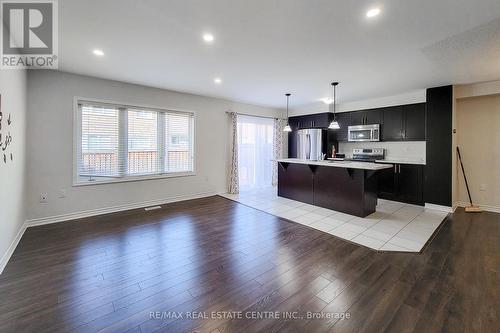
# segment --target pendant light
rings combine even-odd
[[[336,82],[332,82],[331,84],[332,88],[332,103],[329,105],[333,105],[333,120],[330,124],[328,128],[336,130],[336,129],[340,129],[340,125],[339,124],[336,120],[336,86],[340,83]]]
[[[290,126],[288,121],[289,105],[289,98],[291,94],[289,93],[287,93],[286,96],[286,100],[287,100],[286,104],[287,118],[287,123],[283,130],[285,132],[291,132],[292,130]]]

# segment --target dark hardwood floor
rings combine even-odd
[[[500,329],[500,214],[466,214],[460,209],[446,222],[423,254],[379,253],[296,223],[287,221],[217,196],[171,204],[160,210],[148,212],[138,210],[31,228],[27,230],[0,279],[0,332],[190,332],[313,332],[317,331],[354,332],[494,332]],[[222,311],[241,311],[242,318],[211,319],[211,313],[230,316]],[[187,312],[202,312],[209,317],[186,319]],[[307,319],[307,312],[321,313],[331,318]],[[300,316],[305,319],[283,318],[282,313],[288,311]],[[349,319],[339,319],[334,313],[349,313]],[[246,318],[260,314],[268,317],[262,320]],[[269,318],[275,312],[279,312],[281,318]],[[184,318],[174,318],[173,311]]]

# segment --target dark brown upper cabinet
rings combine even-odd
[[[366,110],[360,111],[350,112],[350,126],[363,125],[380,124],[382,119],[381,114],[382,114],[380,109],[374,109],[370,110]]]
[[[396,106],[392,107],[388,107],[383,109],[383,122],[381,132],[381,141],[399,141],[403,140],[403,110],[402,106]]]
[[[424,141],[426,138],[425,132],[426,110],[426,103],[419,103],[417,104],[403,105],[404,115],[404,139],[407,141]]]
[[[321,113],[312,115],[311,119],[312,123],[312,128],[324,128],[322,129],[328,128],[333,118],[333,114],[328,112],[324,112],[326,113]]]
[[[371,110],[367,110],[365,113],[365,123],[366,125],[377,124],[381,124],[382,122],[382,111],[379,109],[375,109]]]
[[[326,113],[322,113],[307,115],[291,117],[289,119],[289,123],[293,130],[305,129],[312,128],[320,128],[327,129],[330,123],[333,118],[333,114],[328,112],[324,112]]]
[[[419,103],[417,104],[413,104],[383,108],[383,123],[381,133],[381,141],[425,141],[425,103]]]
[[[350,118],[349,125],[352,126],[363,125],[364,123],[365,116],[365,112],[363,111],[357,111],[353,112],[350,112]]]
[[[337,113],[336,118],[340,126],[340,130],[331,130],[334,134],[328,136],[335,141],[348,141],[348,126],[377,124],[381,124],[381,141],[425,141],[426,137],[426,103],[419,103],[415,104],[403,105],[358,111]],[[333,114],[329,112],[292,117],[289,118],[289,123],[293,131],[302,129],[313,128],[318,128],[327,129],[330,123],[333,119]]]
[[[328,130],[334,132],[336,141],[348,141],[348,127],[350,124],[350,114],[349,112],[346,112],[342,113],[337,113],[335,116],[336,121],[339,123],[340,129],[334,130]]]

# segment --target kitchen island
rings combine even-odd
[[[365,217],[374,212],[377,204],[378,176],[378,171],[394,167],[390,164],[385,164],[350,161],[314,161],[291,158],[289,159],[278,159],[278,196],[361,217]]]

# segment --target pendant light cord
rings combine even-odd
[[[286,95],[287,103],[287,107],[286,105],[287,111],[287,122],[288,124],[289,112],[289,96],[292,94],[288,93]]]
[[[336,87],[334,84],[333,91],[333,97],[334,101],[333,102],[334,113],[334,117],[335,119],[336,111]]]
[[[336,116],[336,86],[340,83],[336,82],[333,82],[331,83],[332,87],[332,94],[333,102],[332,100],[333,108],[333,112],[334,116],[333,119],[335,122]]]

